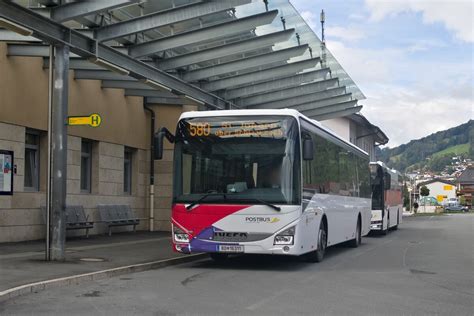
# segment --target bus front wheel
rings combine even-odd
[[[349,242],[349,245],[354,248],[357,248],[361,243],[362,236],[361,233],[361,223],[360,218],[358,218],[357,223],[356,229],[355,238]]]
[[[323,260],[324,256],[327,246],[327,228],[324,221],[322,220],[321,219],[320,227],[318,233],[318,245],[317,250],[311,252],[306,255],[306,257],[307,261],[312,262],[320,262]]]

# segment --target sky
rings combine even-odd
[[[320,36],[321,32],[319,13],[323,8],[326,15],[325,31],[327,47],[348,73],[366,96],[366,100],[358,101],[364,106],[361,113],[385,132],[390,139],[388,146],[393,147],[466,122],[474,116],[474,0],[290,0],[312,29]]]

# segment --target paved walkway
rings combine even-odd
[[[97,271],[124,266],[178,257],[183,255],[175,253],[171,250],[169,233],[161,232],[143,232],[129,233],[117,233],[111,236],[92,236],[88,238],[73,238],[67,240],[66,254],[67,258],[65,262],[44,262],[44,242],[40,241],[0,244],[0,292],[4,290],[29,283]]]

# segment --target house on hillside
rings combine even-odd
[[[426,186],[430,191],[429,195],[435,198],[441,204],[451,198],[456,198],[456,183],[442,179],[437,178],[427,181],[421,182],[417,185],[419,190],[422,186]]]
[[[472,208],[473,197],[474,191],[474,166],[471,165],[466,168],[460,175],[457,179],[456,182],[458,189],[459,195],[464,197],[466,204],[467,205]]]

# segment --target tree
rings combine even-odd
[[[420,195],[424,197],[428,196],[430,192],[430,191],[424,184],[420,189]]]
[[[420,192],[419,190],[421,196],[426,197],[428,196],[430,192],[430,190],[424,185],[420,188]],[[425,198],[423,202],[423,207],[425,213],[426,199],[426,198]]]

